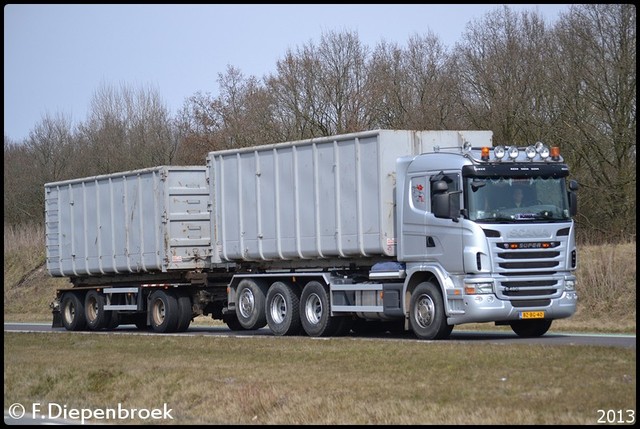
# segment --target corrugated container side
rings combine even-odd
[[[483,140],[487,134],[480,136],[474,132],[439,131],[431,132],[396,130],[377,130],[330,137],[208,153],[207,162],[212,202],[212,219],[215,247],[212,253],[212,262],[286,260],[346,257],[394,256],[396,251],[395,242],[395,170],[397,158],[433,150],[434,146],[461,146],[465,139]]]
[[[190,269],[204,266],[209,256],[210,234],[206,172],[205,167],[160,167],[45,184],[45,212],[47,268],[52,276],[75,276],[166,271],[174,269]]]

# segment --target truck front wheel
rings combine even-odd
[[[61,303],[61,309],[62,321],[65,328],[70,331],[78,331],[86,329],[86,322],[85,313],[82,302],[76,293],[72,292],[68,292],[63,295]]]
[[[259,329],[267,325],[267,322],[265,309],[266,303],[267,285],[258,280],[244,279],[238,285],[236,297],[236,311],[239,323],[247,330]]]
[[[510,325],[512,329],[517,335],[521,337],[528,338],[539,337],[543,335],[550,329],[553,320],[544,319],[539,320],[520,320],[511,322]]]
[[[150,320],[153,331],[161,333],[175,332],[177,330],[179,313],[177,300],[173,294],[160,290],[156,290],[151,294],[149,302]]]
[[[444,339],[448,338],[454,326],[447,324],[443,298],[438,287],[434,284],[430,282],[423,282],[418,285],[411,296],[410,305],[410,325],[415,335],[420,339],[431,340]]]
[[[266,299],[266,313],[267,323],[271,331],[277,336],[296,335],[300,333],[302,329],[299,312],[300,294],[298,290],[289,284],[281,282],[276,282],[271,285],[268,291]]]

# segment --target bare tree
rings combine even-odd
[[[366,93],[368,49],[361,44],[355,32],[329,32],[322,34],[319,46],[310,42],[295,51],[289,50],[283,59],[277,62],[277,74],[269,76],[266,80],[266,85],[274,100],[274,116],[283,123],[283,128],[293,129],[292,138],[305,138],[357,131],[369,128],[371,121],[366,104]]]
[[[5,135],[4,140],[4,170],[3,199],[4,219],[5,223],[16,224],[32,221],[41,221],[42,217],[43,197],[43,190],[41,180],[36,179],[32,154],[25,144],[13,141]]]
[[[454,53],[455,63],[454,74],[459,80],[457,98],[471,125],[477,129],[493,129],[495,141],[502,144],[519,144],[532,143],[545,137],[548,111],[545,101],[548,90],[546,69],[548,63],[549,41],[544,21],[538,13],[526,11],[517,14],[506,5],[486,15],[483,19],[469,24],[461,42],[457,44]]]
[[[174,159],[178,142],[177,135],[167,109],[155,89],[142,87],[135,89],[123,83],[119,89],[104,84],[94,93],[87,121],[79,127],[79,132],[89,148],[90,159],[98,174],[148,167],[163,164],[171,164]]]
[[[635,238],[636,212],[636,7],[630,4],[594,4],[573,6],[567,14],[561,17],[555,31],[555,37],[558,42],[558,53],[555,63],[555,75],[551,82],[559,99],[558,106],[564,126],[558,137],[568,150],[569,159],[582,185],[581,197],[581,218],[586,230],[597,233],[602,239]]]
[[[410,105],[411,92],[404,63],[404,53],[397,43],[390,43],[383,40],[375,47],[368,65],[367,77],[369,81],[368,103],[367,103],[373,123],[379,128],[400,129],[407,127]]]
[[[74,151],[71,118],[60,113],[53,115],[46,113],[30,132],[25,144],[31,155],[31,173],[41,183],[57,181],[67,178],[71,168],[70,164]]]

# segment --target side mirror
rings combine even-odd
[[[448,193],[441,193],[434,195],[432,200],[433,204],[432,210],[435,217],[440,218],[450,218],[450,199]]]
[[[579,185],[577,181],[575,180],[571,180],[569,183],[569,189],[572,191],[576,191],[579,189]]]

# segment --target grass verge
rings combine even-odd
[[[98,421],[104,423],[206,424],[598,424],[599,410],[636,410],[636,350],[602,347],[523,345],[454,344],[443,342],[394,342],[344,338],[316,339],[304,337],[255,337],[227,338],[138,335],[132,336],[65,334],[5,333],[4,348],[5,409],[16,401],[28,407],[37,402],[43,408],[52,403],[72,409],[136,408],[162,409],[164,405],[172,410],[172,420],[160,421],[138,419],[123,421]]]

